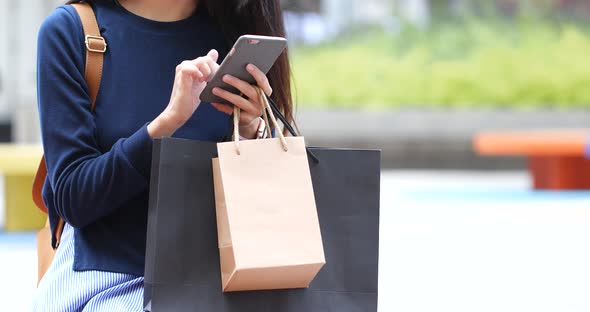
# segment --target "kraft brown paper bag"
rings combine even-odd
[[[239,137],[237,123],[240,110],[234,109],[234,142],[218,143],[218,158],[213,159],[213,170],[221,269],[222,287],[224,292],[236,291],[304,288],[308,286],[325,263],[323,246],[305,145],[302,137],[285,137],[277,130],[280,138],[242,141],[236,141]],[[264,96],[260,93],[262,102],[268,108],[268,112],[274,125],[278,129],[276,121]]]

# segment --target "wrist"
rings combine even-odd
[[[171,135],[182,125],[174,119],[165,111],[154,119],[147,127],[147,131],[151,138],[167,137]]]
[[[258,137],[258,130],[262,119],[258,117],[258,118],[253,119],[249,124],[245,125],[240,125],[239,128],[242,137],[249,139],[254,139]]]

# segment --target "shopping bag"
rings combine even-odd
[[[222,284],[223,291],[266,290],[273,289],[306,288],[311,282],[325,263],[322,240],[304,140],[303,137],[285,137],[278,131],[279,138],[239,141],[238,125],[239,109],[235,108],[234,113],[234,142],[218,143],[218,158],[213,159],[213,171],[217,218],[218,238]],[[276,125],[276,121],[265,98],[260,90],[260,99],[269,113],[270,120]]]
[[[376,312],[378,293],[379,202],[380,192],[380,151],[315,147],[307,147],[309,163],[324,249],[326,263],[308,288],[280,290],[234,292],[222,293],[212,167],[212,158],[217,157],[217,146],[215,142],[204,142],[172,138],[155,139],[153,150],[148,217],[145,277],[144,305],[145,311],[196,311],[237,312],[321,312],[332,311],[345,312]]]

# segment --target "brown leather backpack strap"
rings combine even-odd
[[[42,191],[45,180],[47,174],[47,170],[45,161],[44,156],[40,162],[36,173],[34,178],[32,192],[33,201],[38,208],[47,214],[47,208],[46,208],[42,198]]]
[[[84,43],[86,47],[85,79],[87,84],[91,101],[91,111],[95,111],[94,110],[102,76],[104,52],[106,52],[107,44],[104,38],[101,36],[99,28],[93,9],[88,3],[76,3],[72,5],[79,15],[83,27],[84,37]],[[42,190],[47,174],[45,159],[42,158],[33,182],[33,200],[39,209],[47,213],[47,210],[42,199]],[[57,226],[56,233],[57,242],[55,248],[59,243],[60,238],[64,225],[64,221],[60,218]]]
[[[101,81],[103,66],[103,54],[106,52],[107,46],[105,39],[101,36],[98,24],[92,7],[87,3],[77,3],[72,5],[76,10],[81,20],[85,37],[86,55],[85,78],[89,89],[91,101],[91,110],[94,110],[95,105]]]

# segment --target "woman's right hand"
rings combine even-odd
[[[217,50],[212,50],[205,56],[192,60],[184,61],[176,67],[176,71],[174,83],[169,104],[161,114],[146,127],[151,138],[170,136],[187,121],[194,114],[200,103],[200,95],[206,86],[210,76],[214,74],[220,66],[217,64],[218,54]]]

